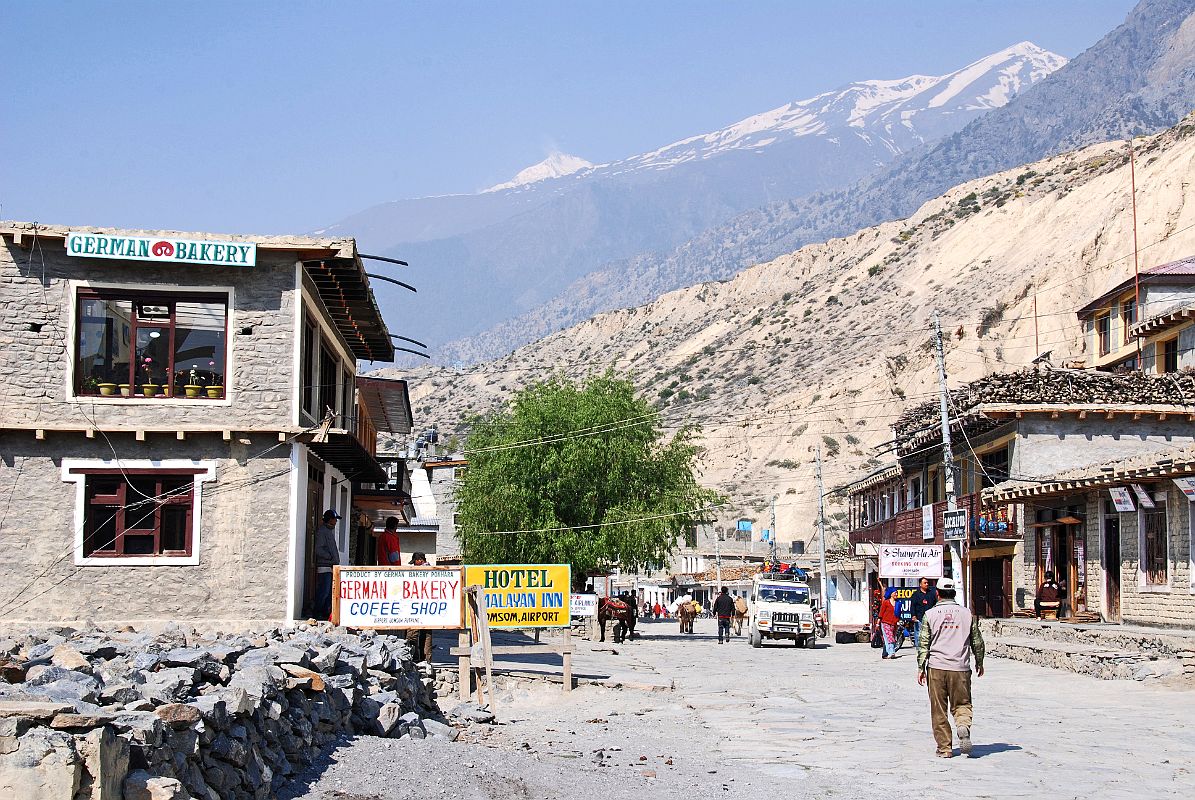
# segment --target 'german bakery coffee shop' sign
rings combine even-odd
[[[463,626],[463,594],[461,570],[457,568],[405,568],[399,567],[345,568],[335,567],[334,572],[334,601],[332,619],[335,624],[354,628],[441,629],[456,629]]]
[[[179,263],[230,266],[254,266],[256,262],[256,244],[251,242],[213,241],[163,237],[121,236],[72,231],[67,234],[66,249],[69,255],[81,257],[148,261],[166,263]]]
[[[501,628],[537,628],[566,627],[570,626],[571,567],[566,565],[491,565],[465,566],[465,582],[467,586],[481,586],[484,596],[489,626]]]

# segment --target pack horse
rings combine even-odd
[[[606,625],[608,621],[614,621],[613,635],[616,645],[634,637],[636,618],[635,607],[628,596],[623,595],[616,597],[603,597],[599,599],[598,620],[600,631],[600,641],[604,642],[606,638]]]

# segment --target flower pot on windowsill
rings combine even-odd
[[[128,384],[120,384],[119,387],[120,395],[127,397],[131,395],[131,386]]]
[[[142,393],[145,397],[153,397],[157,395],[160,388],[158,384],[147,383],[140,386]]]
[[[101,396],[112,396],[116,393],[117,385],[112,383],[98,383],[98,389]]]
[[[213,399],[221,399],[223,394],[223,385],[213,385],[206,387],[206,391],[207,397]]]
[[[185,394],[186,398],[199,398],[203,387],[199,385],[189,384],[184,386]]]

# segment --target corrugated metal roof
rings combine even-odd
[[[1140,278],[1142,283],[1156,282],[1167,277],[1175,277],[1181,279],[1177,282],[1188,283],[1195,279],[1195,254],[1187,257],[1141,271]],[[1076,312],[1079,319],[1085,319],[1104,307],[1109,300],[1131,288],[1135,282],[1135,278],[1131,276],[1114,287],[1105,292],[1084,306]]]

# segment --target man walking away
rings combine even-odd
[[[970,612],[955,601],[956,591],[954,580],[946,578],[938,582],[938,603],[925,613],[918,641],[918,683],[928,686],[932,727],[939,757],[952,758],[952,734],[947,712],[953,711],[961,752],[967,756],[972,753],[971,728],[973,715],[971,691],[971,656],[974,655],[977,678],[984,675],[983,661],[985,650],[977,619]]]
[[[333,566],[338,565],[340,561],[340,555],[335,533],[336,523],[341,517],[335,510],[330,509],[324,512],[321,526],[316,530],[313,552],[313,558],[316,569],[316,587],[314,615],[318,620],[330,620],[332,604],[332,590]]]
[[[919,641],[921,625],[925,612],[934,606],[938,600],[937,591],[931,586],[928,578],[922,577],[919,581],[919,587],[910,598],[911,611],[915,621],[913,641],[915,645]]]
[[[719,643],[729,642],[730,636],[731,621],[735,613],[735,604],[728,592],[728,588],[724,586],[713,604],[713,609],[718,621],[718,639]]]
[[[397,531],[399,524],[399,519],[394,516],[388,516],[385,522],[385,530],[376,536],[376,551],[377,565],[395,567],[399,566],[401,562],[400,539]]]

